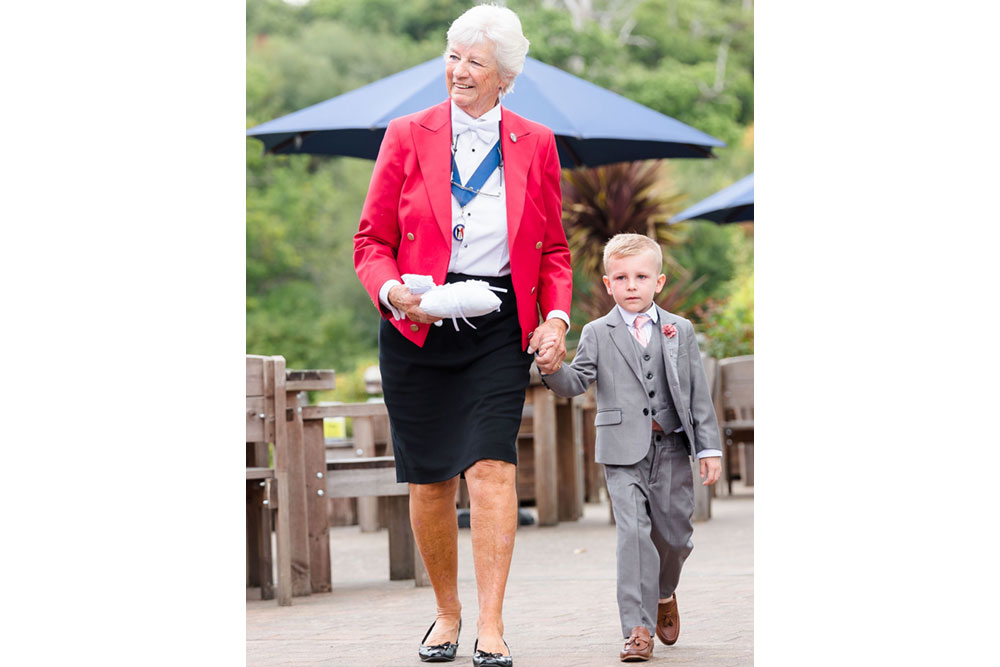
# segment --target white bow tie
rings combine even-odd
[[[489,144],[494,143],[498,134],[497,121],[482,121],[475,119],[464,117],[455,117],[452,119],[453,131],[456,137],[467,131],[471,131],[475,133],[482,142]]]

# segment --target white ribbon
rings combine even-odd
[[[410,274],[403,274],[404,283],[412,292],[421,294],[421,309],[433,316],[452,319],[455,330],[459,330],[457,322],[459,317],[472,328],[477,328],[466,318],[484,315],[491,312],[500,310],[501,300],[492,292],[506,292],[506,289],[491,286],[488,282],[473,279],[442,285],[434,285],[432,277]],[[433,323],[438,326],[442,324],[440,320]]]

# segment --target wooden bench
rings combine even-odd
[[[352,404],[305,406],[301,411],[306,457],[310,464],[308,477],[311,495],[327,499],[357,498],[359,520],[362,530],[378,530],[378,498],[385,501],[389,539],[390,579],[414,579],[417,586],[429,585],[422,561],[416,553],[409,520],[408,484],[395,482],[394,459],[390,456],[375,457],[375,421],[388,418],[384,403],[356,403]],[[353,430],[352,445],[360,455],[353,457],[327,457],[322,420],[336,417],[351,418]],[[325,567],[313,568],[311,572],[314,590],[332,590],[329,545],[329,520],[324,512],[322,533],[327,537],[315,541],[316,548],[324,551],[316,560]]]
[[[285,426],[285,360],[280,356],[246,355],[246,400],[247,564],[247,587],[260,587],[262,599],[274,599],[272,547],[272,516],[277,511],[277,563],[278,577],[277,588],[278,604],[284,606],[291,605],[292,587],[290,532],[287,433]],[[274,444],[274,465],[270,464],[269,442]]]
[[[409,506],[408,483],[396,483],[394,458],[390,456],[330,459],[327,462],[327,496],[332,499],[339,498],[354,498],[373,495],[383,497],[387,504],[389,564],[389,580],[415,579],[415,586],[429,586],[429,580],[416,546],[409,519]]]
[[[303,419],[303,412],[309,406],[305,405],[306,392],[335,389],[335,373],[331,370],[289,370],[286,375],[286,423],[289,459],[290,546],[292,563],[292,591],[294,596],[309,595],[314,592],[330,592],[329,527],[327,521],[327,502],[325,496],[325,455],[306,446],[306,424]]]
[[[716,407],[724,449],[723,464],[728,493],[732,494],[732,480],[737,476],[733,473],[739,469],[739,477],[746,486],[753,486],[753,442],[754,420],[753,395],[753,354],[719,360],[719,365]],[[734,449],[738,457],[734,459]]]
[[[363,456],[393,456],[389,433],[388,416],[372,417],[374,448],[370,447],[368,442],[357,441],[353,438],[341,437],[325,437],[326,459],[352,459]],[[359,525],[358,497],[348,498],[328,498],[328,518],[330,527],[337,527],[353,525]],[[362,527],[363,533],[389,527],[386,516],[386,504],[384,500],[378,500],[377,525],[371,525],[372,512],[366,513],[366,522]],[[329,403],[320,405],[335,405]],[[367,501],[362,500],[362,505]]]
[[[333,389],[335,372],[327,370],[286,370],[284,357],[247,355],[247,587],[260,586],[262,599],[273,599],[271,544],[272,524],[277,538],[276,558],[278,573],[278,605],[290,605],[293,596],[309,595],[312,591],[311,572],[315,563],[321,569],[324,549],[318,543],[329,536],[319,536],[317,516],[325,519],[325,500],[309,493],[304,455],[300,397],[303,391]]]

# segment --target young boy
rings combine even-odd
[[[653,304],[653,295],[661,291],[667,277],[661,273],[662,255],[659,245],[644,235],[619,233],[607,242],[604,252],[604,284],[617,305],[606,315],[584,326],[573,363],[564,366],[560,359],[539,367],[545,384],[558,395],[568,397],[584,393],[592,382],[597,382],[596,461],[604,465],[617,530],[617,593],[622,632],[626,639],[620,661],[647,661],[652,655],[652,631],[668,646],[676,642],[679,632],[679,615],[675,593],[682,565],[692,549],[693,479],[689,456],[698,456],[703,486],[715,483],[720,475],[720,444],[717,423],[692,323]],[[542,350],[554,341],[543,339]]]

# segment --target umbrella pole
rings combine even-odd
[[[298,133],[291,137],[277,144],[265,151],[265,154],[276,154],[293,143],[296,149],[300,148],[305,138],[312,134],[312,130]]]
[[[573,149],[565,138],[560,135],[556,135],[557,142],[562,146],[573,161],[576,168],[584,165],[578,154]]]

